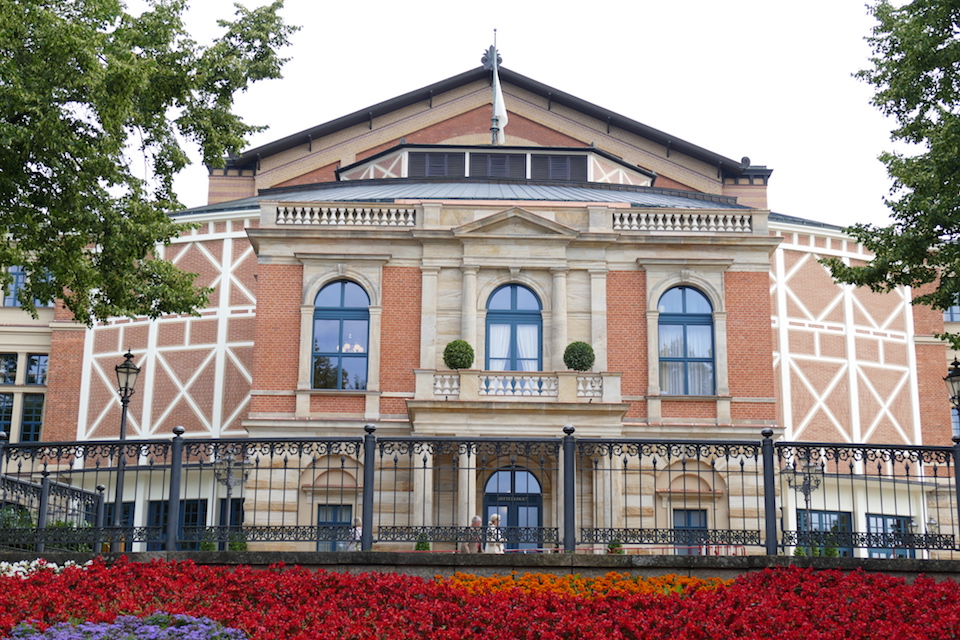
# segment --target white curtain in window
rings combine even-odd
[[[691,358],[712,358],[713,354],[712,343],[712,327],[705,325],[689,325],[687,328],[687,348],[686,357]]]
[[[691,362],[689,365],[689,395],[714,395],[714,384],[713,367],[712,363],[698,362]]]
[[[535,371],[539,369],[539,328],[537,325],[530,324],[526,325],[517,325],[517,347],[519,358],[519,367],[521,371]]]
[[[489,361],[488,366],[491,371],[502,371],[507,370],[509,359],[510,325],[502,324],[493,324],[489,326],[487,347],[489,356]]]
[[[660,371],[661,393],[671,395],[682,395],[685,393],[684,388],[684,363],[680,362],[660,362]]]

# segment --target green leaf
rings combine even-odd
[[[182,18],[186,0],[148,0],[144,12],[134,16],[118,0],[23,0],[0,3],[0,128],[0,232],[9,240],[0,247],[0,268],[23,265],[30,281],[18,295],[24,309],[36,315],[33,299],[62,299],[77,321],[87,323],[112,316],[193,313],[206,303],[208,291],[195,285],[194,276],[155,256],[157,246],[166,244],[185,229],[171,220],[167,212],[180,208],[172,188],[174,175],[189,163],[183,144],[199,145],[205,162],[214,163],[243,146],[247,135],[257,130],[232,113],[234,95],[260,79],[278,78],[285,59],[277,55],[295,29],[281,22],[279,2],[250,11],[237,5],[236,20],[219,22],[225,32],[209,46],[200,46],[186,33]],[[8,287],[11,277],[4,271],[0,283]]]

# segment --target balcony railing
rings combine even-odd
[[[571,371],[553,372],[517,372],[465,370],[450,372],[439,372],[431,370],[417,370],[417,400],[503,401],[520,401],[527,400],[547,402],[585,403],[595,401],[619,403],[621,399],[620,386],[620,374],[607,372],[595,373],[580,373]]]
[[[943,559],[960,555],[960,506],[956,493],[960,447],[907,447],[773,442],[769,429],[756,441],[673,441],[577,437],[571,426],[554,438],[379,437],[371,424],[363,437],[282,439],[185,439],[181,428],[170,441],[83,442],[0,444],[0,548],[40,552],[60,549],[83,552],[171,550],[412,550],[415,545],[441,551],[481,545],[493,532],[487,526],[471,527],[472,516],[501,513],[508,552],[572,551],[730,555],[786,553]],[[117,495],[117,473],[124,473],[123,494]],[[518,375],[509,384],[534,384]],[[472,372],[478,382],[491,373]]]

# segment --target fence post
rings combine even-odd
[[[960,527],[960,436],[956,435],[952,439],[954,444],[953,451],[954,481],[954,487],[955,501],[957,512],[955,516],[957,519],[954,528],[954,536],[955,546],[957,545],[958,537],[958,531]]]
[[[170,448],[171,462],[171,473],[169,489],[166,538],[164,547],[166,551],[175,551],[179,532],[180,498],[180,493],[183,459],[183,448],[184,442],[182,437],[185,432],[184,426],[177,426],[173,428],[174,437]]]
[[[762,449],[763,479],[766,555],[778,556],[777,522],[776,513],[775,455],[774,455],[773,430],[769,428],[764,428],[761,433],[763,437],[761,449]]]
[[[50,493],[50,473],[45,465],[44,469],[42,473],[40,501],[37,522],[37,538],[35,544],[35,552],[42,553],[45,549],[45,534],[47,526],[48,513]]]
[[[376,430],[376,426],[372,424],[366,424],[363,429],[366,433],[363,444],[364,450],[364,460],[362,496],[362,508],[361,551],[368,551],[372,549],[373,537],[372,533],[373,527],[373,501],[375,477],[374,468],[376,461],[376,438],[374,434]]]
[[[564,510],[563,523],[563,540],[564,552],[573,553],[576,549],[575,496],[576,487],[575,480],[575,440],[573,436],[575,428],[569,424],[563,427],[564,436],[562,441],[563,461],[563,506]]]
[[[7,445],[8,445],[9,435],[4,431],[0,429],[0,476],[2,476],[4,460],[5,460]]]
[[[94,524],[95,532],[93,543],[93,552],[96,554],[102,554],[103,546],[103,534],[105,522],[105,494],[106,486],[102,484],[96,485],[97,499]]]

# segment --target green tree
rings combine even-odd
[[[277,55],[295,29],[284,24],[278,14],[282,1],[252,11],[237,5],[234,21],[221,20],[222,35],[206,47],[189,38],[182,19],[187,0],[146,0],[146,9],[138,15],[130,14],[121,0],[6,0],[0,3],[0,192],[0,233],[8,240],[0,244],[0,284],[8,288],[12,280],[4,268],[20,264],[29,278],[18,298],[24,309],[35,315],[34,300],[62,299],[78,321],[89,324],[99,317],[188,313],[205,304],[207,291],[194,285],[195,274],[184,273],[154,252],[182,230],[166,213],[181,208],[172,189],[173,176],[189,163],[183,144],[199,144],[205,163],[220,167],[225,154],[240,150],[248,133],[259,130],[231,113],[234,95],[259,79],[278,78],[285,59]]]
[[[835,280],[886,292],[899,285],[923,287],[914,302],[943,310],[956,303],[960,294],[960,114],[960,3],[941,0],[916,0],[903,5],[880,0],[869,9],[878,22],[868,40],[872,48],[871,67],[856,74],[875,88],[872,103],[898,123],[890,137],[910,148],[907,152],[889,151],[880,156],[893,182],[887,204],[891,211],[892,223],[884,227],[867,224],[854,225],[846,230],[876,256],[866,265],[846,265],[837,259],[825,260]],[[955,348],[960,348],[960,334],[940,336],[949,339]]]

